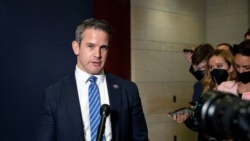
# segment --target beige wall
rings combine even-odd
[[[220,43],[225,42],[232,44],[237,44],[243,40],[244,33],[246,32],[249,26],[248,25],[248,16],[249,18],[248,9],[248,0],[207,0],[207,12],[206,25],[207,33],[206,31],[207,37],[207,42],[212,43],[214,46]]]
[[[188,102],[191,100],[193,89],[194,77],[188,71],[189,65],[184,58],[181,52],[183,48],[189,48],[194,47],[202,43],[208,42],[212,44],[216,44],[220,42],[225,42],[234,43],[240,41],[247,27],[247,0],[159,0],[131,0],[131,29],[132,79],[138,85],[149,130],[149,137],[151,141],[173,141],[175,136],[177,136],[177,141],[195,141],[197,137],[196,133],[190,130],[184,124],[178,124],[168,117],[167,113],[173,110],[184,106],[188,106]],[[236,6],[239,11],[235,10],[229,10]],[[229,22],[234,19],[242,22]],[[176,98],[176,102],[173,102],[174,95]]]

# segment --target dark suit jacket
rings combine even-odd
[[[193,91],[192,100],[192,102],[195,102],[199,101],[199,100],[202,95],[203,91],[203,87],[201,81],[197,81],[194,85],[193,89],[194,87]]]
[[[77,89],[76,82],[74,74],[70,76],[65,78],[61,81],[47,88],[45,92],[43,108],[42,112],[41,121],[36,137],[36,141],[85,141],[84,136],[84,125],[82,121],[81,111],[80,106]],[[120,78],[109,73],[105,73],[107,82],[110,104],[111,113],[112,135],[113,136],[112,141],[148,141],[148,134],[147,127],[138,91],[136,84],[132,82],[124,80]]]

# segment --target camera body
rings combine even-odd
[[[250,141],[250,101],[241,100],[240,98],[230,93],[223,92],[219,91],[212,90],[205,93],[204,94],[198,103],[198,105],[195,110],[195,115],[196,115],[201,127],[200,127],[203,132],[208,135],[217,139],[232,139],[244,141]]]

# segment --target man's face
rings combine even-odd
[[[196,66],[199,71],[204,71],[206,66],[206,61],[204,60],[201,62]]]
[[[108,34],[104,31],[97,29],[91,28],[87,28],[82,34],[82,39],[80,45],[78,42],[74,41],[72,43],[72,47],[75,54],[76,56],[77,54],[77,66],[83,71],[89,74],[94,75],[100,74],[101,70],[102,71],[105,64],[108,53],[109,38]]]
[[[238,73],[241,73],[250,71],[250,57],[248,56],[244,56],[240,54],[236,54],[234,57],[235,65],[235,67]]]

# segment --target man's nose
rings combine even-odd
[[[100,56],[101,58],[101,50],[98,48],[97,47],[94,51],[94,56],[99,58]]]
[[[243,73],[244,71],[242,67],[238,68],[237,70],[239,73]]]

